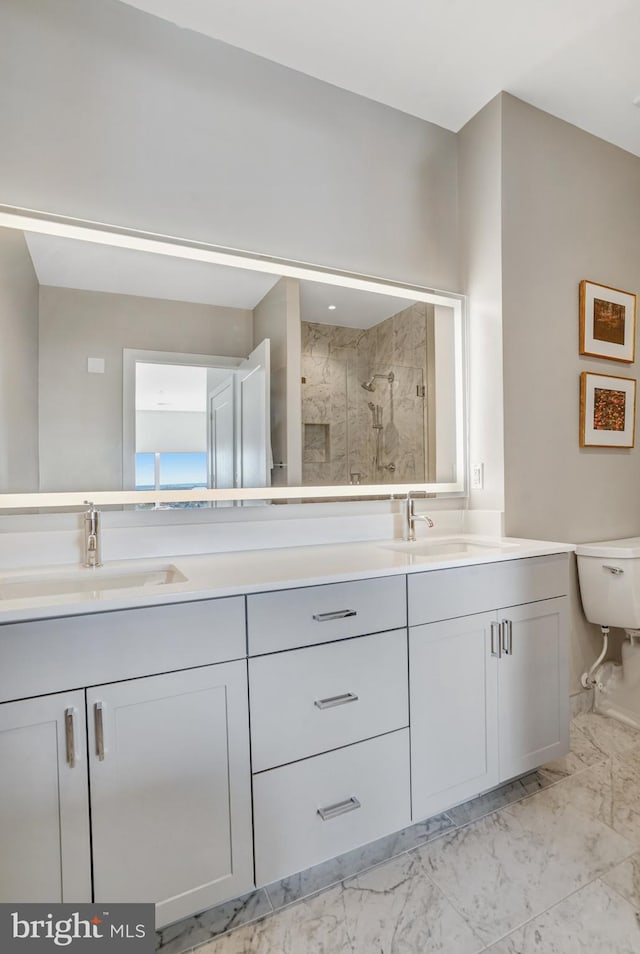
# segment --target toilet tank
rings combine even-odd
[[[576,550],[581,598],[587,620],[597,624],[624,628],[640,628],[640,536],[622,539],[576,545]]]

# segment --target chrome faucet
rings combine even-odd
[[[84,552],[85,558],[84,567],[93,568],[101,566],[100,525],[100,512],[91,501],[83,501],[89,508],[84,514]]]
[[[404,504],[404,525],[403,540],[411,542],[415,542],[416,538],[415,529],[415,522],[419,520],[427,523],[430,529],[434,526],[433,520],[429,516],[416,514],[414,507],[416,496],[426,496],[426,492],[415,492],[409,491]]]

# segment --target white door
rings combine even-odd
[[[208,440],[209,484],[210,488],[231,488],[235,486],[235,392],[233,372],[223,383],[208,395]],[[232,501],[217,501],[218,506],[233,505]]]
[[[90,846],[84,691],[76,691],[7,703],[0,706],[0,902],[91,902]]]
[[[566,630],[566,597],[507,608],[498,612],[503,625],[503,650],[498,669],[500,771],[502,781],[524,773],[546,762],[565,755],[568,751],[569,711]]]
[[[271,463],[270,406],[270,339],[264,339],[241,365],[236,373],[237,389],[237,408],[236,412],[237,430],[237,487],[265,487],[270,485]]]
[[[95,901],[155,901],[157,927],[246,892],[253,886],[253,876],[246,662],[239,661],[90,688],[88,695]]]
[[[485,613],[409,628],[412,803],[413,821],[431,816],[497,784],[499,778],[497,740],[497,655],[497,626],[490,626],[496,618],[494,613]]]

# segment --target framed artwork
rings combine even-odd
[[[580,354],[601,357],[623,362],[633,362],[635,350],[636,294],[584,280],[580,284]]]
[[[580,375],[580,446],[630,448],[634,447],[636,390],[636,379],[630,378],[584,372]]]

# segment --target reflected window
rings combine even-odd
[[[136,464],[135,489],[140,491],[157,489],[166,490],[177,490],[203,488],[207,488],[207,452],[195,452],[193,453],[159,453],[156,465],[156,455],[152,453],[136,453]],[[156,475],[156,466],[159,471]]]

